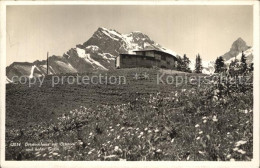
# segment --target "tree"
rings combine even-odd
[[[188,72],[192,71],[190,70],[189,65],[191,61],[189,59],[186,55],[187,54],[184,54],[183,59],[183,71]]]
[[[223,72],[223,71],[225,67],[225,65],[224,60],[222,56],[221,56],[217,58],[215,62],[215,73],[218,73]]]
[[[241,63],[241,71],[242,73],[246,72],[247,68],[246,57],[243,51],[242,50]]]
[[[177,69],[178,71],[182,71],[183,63],[183,61],[181,57],[179,56],[177,56]]]
[[[187,72],[191,72],[190,68],[189,67],[190,62],[191,62],[187,56],[186,55],[185,53],[183,57],[183,58],[179,56],[177,56],[177,70],[180,71]]]
[[[196,57],[195,70],[196,73],[202,73],[202,68],[203,70],[202,65],[202,58],[201,60],[199,53]]]

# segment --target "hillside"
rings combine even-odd
[[[57,84],[53,88],[51,81],[52,76],[48,76],[40,88],[38,83],[29,87],[25,84],[21,85],[10,84],[6,86],[6,160],[81,160],[85,161],[102,160],[157,161],[186,161],[190,160],[199,161],[223,161],[236,160],[251,161],[253,152],[253,98],[252,85],[239,86],[235,84],[228,87],[215,84],[216,78],[199,74],[151,69],[134,68],[84,73],[78,75],[91,77],[99,74],[118,77],[122,75],[126,77],[126,84],[70,84],[66,82]],[[27,147],[25,143],[46,143],[50,145],[40,147]],[[157,82],[158,77],[163,73],[168,73],[162,79],[167,84]],[[13,141],[22,144],[16,148],[12,146]],[[184,80],[192,76],[192,83]],[[200,79],[200,83],[195,79],[196,75]],[[134,77],[138,72],[138,78]],[[75,74],[67,74],[76,77]],[[144,74],[149,75],[147,79]],[[178,79],[173,81],[170,79]]]

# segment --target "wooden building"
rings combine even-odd
[[[121,54],[117,57],[116,62],[116,67],[119,68],[133,68],[140,67],[149,68],[156,67],[168,69],[175,69],[175,68],[177,64],[177,59],[174,55],[158,50],[152,49],[154,50],[141,50],[135,51],[134,50],[135,54]]]

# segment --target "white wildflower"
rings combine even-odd
[[[241,149],[240,149],[236,151],[242,154],[246,154],[246,151],[244,151]]]
[[[218,120],[216,116],[214,115],[212,120],[215,122],[219,121]]]
[[[207,152],[203,151],[199,151],[200,152],[198,153],[203,155]]]
[[[119,147],[117,146],[115,146],[114,150],[117,151],[119,150]]]
[[[195,126],[196,128],[199,127],[199,124],[196,124]]]
[[[231,154],[228,154],[227,157],[228,159],[231,158]]]
[[[156,152],[161,153],[163,151],[161,149],[157,149]]]
[[[236,142],[235,146],[238,147],[246,143],[247,143],[247,141],[241,140],[237,142]]]
[[[159,132],[159,130],[157,127],[156,130],[153,132],[157,132],[155,133]]]
[[[237,146],[236,148],[233,148],[233,151],[238,151],[238,150]]]

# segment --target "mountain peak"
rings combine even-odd
[[[235,57],[240,53],[243,51],[245,51],[249,49],[251,47],[247,46],[247,45],[245,41],[240,37],[238,39],[233,42],[229,52],[225,53],[223,56],[224,59],[227,60],[231,59],[231,58]]]
[[[236,41],[244,41],[240,36]]]
[[[165,52],[175,53],[171,51],[164,48],[160,45],[149,38],[149,36],[139,31],[135,31],[128,34],[122,34],[115,30],[102,27],[98,27],[91,37],[85,42],[83,44],[79,44],[75,47],[64,53],[64,55],[60,57],[56,56],[52,56],[48,58],[49,64],[49,74],[72,73],[82,73],[90,71],[103,70],[115,69],[115,59],[119,54],[126,53],[131,53],[135,50],[146,49],[154,49],[161,50]],[[15,74],[16,76],[23,75],[46,75],[46,60],[42,61],[36,61],[32,63],[26,64],[15,64],[7,67],[7,76],[10,80]]]
[[[244,40],[240,37],[235,41],[234,41],[230,50],[230,51],[234,51],[241,52],[247,50],[249,48]]]
[[[238,39],[233,42],[233,45],[237,45],[236,44],[240,45],[244,45],[245,47],[246,43],[240,36]]]

